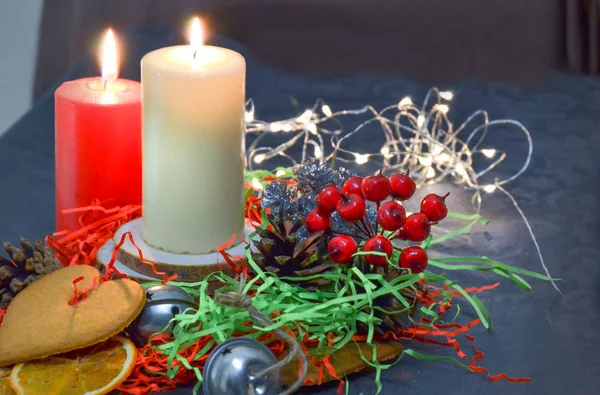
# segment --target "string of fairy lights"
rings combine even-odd
[[[427,93],[421,105],[417,106],[409,96],[378,111],[371,104],[361,108],[333,111],[329,105],[321,100],[298,116],[276,121],[268,122],[256,119],[254,103],[250,99],[247,103],[245,118],[247,135],[254,137],[247,150],[246,161],[249,170],[270,160],[287,161],[291,167],[309,158],[316,158],[329,163],[352,163],[356,165],[374,164],[388,174],[407,170],[418,186],[438,183],[448,180],[475,193],[475,204],[478,214],[481,209],[482,191],[489,194],[499,190],[509,197],[524,221],[535,245],[543,268],[550,278],[539,245],[528,220],[514,198],[503,186],[519,177],[529,166],[533,151],[533,143],[530,132],[518,121],[509,119],[491,120],[487,112],[483,110],[476,111],[457,127],[449,120],[450,105],[454,97],[452,92],[432,88]],[[481,183],[481,179],[503,162],[507,157],[507,153],[494,147],[486,145],[486,138],[492,130],[502,130],[505,134],[508,127],[523,134],[527,145],[527,152],[523,164],[514,174],[504,178],[494,177],[493,182]],[[357,144],[352,144],[352,138],[359,134],[368,134],[368,140],[383,142],[376,152],[357,151]],[[347,117],[353,117],[363,120],[355,127],[345,130],[343,120]],[[265,144],[265,139],[276,136],[280,138],[278,145]],[[259,191],[263,186],[257,180],[253,180],[253,187]],[[553,281],[554,289],[560,291]]]

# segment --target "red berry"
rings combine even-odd
[[[337,211],[340,216],[344,221],[349,222],[356,222],[362,219],[366,212],[366,205],[365,201],[362,196],[356,194],[352,194],[347,197],[343,196],[339,202],[337,207]]]
[[[358,244],[352,237],[344,235],[340,235],[335,237],[331,239],[328,245],[328,250],[331,258],[333,262],[340,263],[348,263],[353,260],[353,256],[358,250]]]
[[[419,242],[425,240],[429,236],[431,227],[430,221],[428,219],[424,214],[420,213],[414,213],[408,216],[403,226],[401,233],[404,238],[411,241],[415,242]]]
[[[341,199],[341,195],[339,189],[334,185],[330,185],[325,187],[322,192],[317,195],[315,201],[319,210],[324,213],[331,213],[335,211],[338,203]]]
[[[367,240],[363,248],[365,252],[384,252],[389,259],[392,256],[393,246],[389,239],[385,237],[381,236],[377,236]],[[384,266],[387,264],[387,260],[385,256],[381,256],[377,255],[368,254],[364,256],[368,263],[375,266]]]
[[[422,272],[426,267],[428,263],[428,259],[425,250],[418,246],[411,246],[406,248],[401,252],[399,260],[399,265],[406,269],[410,269],[413,274],[417,274]]]
[[[425,214],[430,222],[437,222],[445,218],[448,212],[445,200],[448,194],[444,196],[440,196],[435,194],[429,194],[422,200],[420,209],[421,213]]]
[[[394,201],[386,201],[380,208],[377,214],[377,219],[378,223],[384,230],[391,231],[395,231],[401,228],[404,223],[406,219],[406,214],[405,210],[402,205]]]
[[[408,200],[414,193],[416,189],[416,185],[412,178],[406,174],[396,174],[390,177],[391,193],[392,197],[401,201]]]
[[[363,179],[359,176],[356,176],[349,178],[344,184],[342,188],[342,193],[347,196],[349,196],[352,194],[356,194],[362,196],[362,190],[361,188]]]
[[[387,177],[380,173],[376,175],[367,177],[363,180],[362,185],[362,191],[363,195],[367,200],[376,202],[380,202],[386,199],[390,194],[390,182]]]
[[[322,213],[317,208],[308,214],[306,218],[305,225],[306,228],[309,233],[313,233],[326,230],[330,227],[331,223],[331,218],[329,214]]]

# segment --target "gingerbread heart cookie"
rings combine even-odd
[[[87,293],[87,297],[75,304],[68,303],[74,298],[73,281],[80,277],[85,278],[76,284],[79,291],[92,284],[95,278],[100,276],[99,271],[92,266],[73,266],[60,269],[39,279],[16,296],[7,309],[0,331],[0,367],[66,352],[99,343],[115,335],[124,329],[139,315],[145,304],[145,293],[139,284],[127,279],[123,279],[101,282],[92,290]]]

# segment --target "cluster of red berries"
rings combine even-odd
[[[373,266],[385,266],[392,256],[394,248],[401,250],[399,261],[399,265],[416,273],[422,272],[427,265],[427,254],[420,246],[411,246],[401,249],[393,245],[391,240],[397,238],[414,242],[421,242],[429,236],[432,225],[446,217],[448,210],[445,204],[446,195],[429,194],[421,201],[420,212],[407,216],[404,207],[396,200],[405,201],[412,197],[417,186],[408,174],[396,174],[388,178],[381,173],[363,178],[358,176],[352,177],[345,182],[341,190],[334,185],[327,186],[318,194],[315,200],[317,208],[308,214],[305,225],[308,232],[330,231],[332,223],[332,213],[337,212],[341,219],[352,224],[365,240],[362,250],[366,252],[379,252],[385,254],[365,254],[365,260]],[[352,235],[338,234],[330,240],[328,247],[330,258],[336,263],[350,263],[359,249],[359,244]],[[366,218],[368,200],[377,204],[377,213],[375,230]],[[383,231],[393,232],[387,236],[383,236]],[[393,199],[385,202],[389,197]]]

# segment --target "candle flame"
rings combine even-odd
[[[116,42],[114,34],[112,29],[108,29],[104,39],[103,45],[102,56],[102,70],[101,75],[102,79],[105,84],[114,80],[117,79],[119,72],[117,55]]]
[[[197,17],[195,17],[192,23],[190,35],[190,45],[194,54],[194,58],[196,58],[196,53],[200,50],[204,43],[203,31],[200,19]]]

